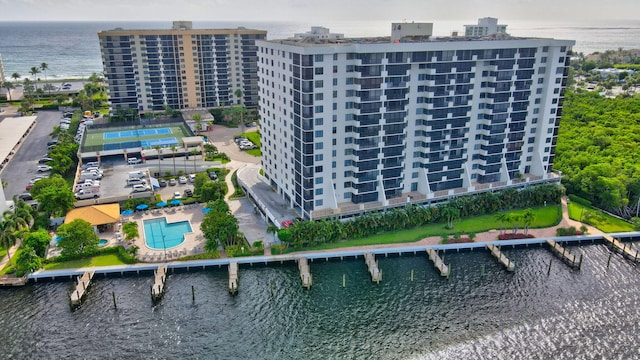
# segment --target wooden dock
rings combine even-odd
[[[626,258],[632,261],[637,263],[639,258],[639,252],[633,249],[630,244],[623,243],[617,239],[609,235],[604,235],[604,240],[607,245],[614,251],[619,252]]]
[[[238,290],[238,263],[235,261],[231,261],[229,264],[228,268],[229,272],[229,287],[228,289],[230,294],[234,295],[237,294]]]
[[[447,266],[439,256],[437,252],[432,248],[428,248],[427,247],[426,252],[429,258],[434,264],[434,265],[439,272],[440,272],[441,276],[446,277],[448,278],[450,274],[450,270],[449,266]]]
[[[487,244],[486,247],[490,252],[492,256],[493,256],[505,267],[507,271],[513,272],[515,269],[515,264],[510,260],[501,252],[500,248],[493,244]]]
[[[368,270],[371,276],[372,281],[378,283],[382,280],[382,273],[379,269],[377,261],[375,260],[375,256],[371,253],[369,252],[364,254],[365,262],[368,268]]]
[[[298,260],[298,266],[302,283],[302,286],[308,289],[311,287],[312,283],[312,276],[310,273],[310,268],[308,264],[308,259],[305,257],[300,257]]]
[[[94,271],[88,271],[77,277],[77,281],[76,286],[74,290],[70,295],[70,305],[72,308],[79,307],[86,294],[87,289],[90,287],[93,277],[95,273]]]
[[[23,286],[27,284],[28,278],[25,276],[17,278],[15,277],[10,277],[6,277],[0,278],[0,286],[4,287],[5,286]]]
[[[153,301],[159,301],[163,297],[165,289],[167,269],[167,265],[160,265],[154,273],[155,274],[154,279],[154,283],[151,290],[151,296]]]
[[[580,269],[582,264],[583,259],[582,254],[579,259],[569,251],[563,247],[555,241],[551,239],[547,239],[546,242],[549,246],[551,251],[561,258],[561,260],[571,267],[575,269],[575,268]]]

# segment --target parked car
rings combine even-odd
[[[282,227],[286,229],[287,228],[289,228],[292,224],[293,226],[293,221],[289,220],[283,220],[281,223]]]
[[[195,181],[196,175],[194,174],[189,174],[189,182],[193,183]]]
[[[52,168],[51,166],[47,165],[38,165],[37,168],[37,172],[46,172],[51,170]]]
[[[48,142],[47,145],[48,146],[54,145],[58,144],[58,140],[52,140]]]
[[[82,169],[85,169],[93,167],[98,167],[99,165],[99,163],[97,162],[88,162],[82,165]]]
[[[184,192],[184,196],[187,197],[192,197],[193,195],[193,193],[191,189],[185,189]]]
[[[162,187],[166,187],[167,185],[167,181],[163,179],[160,179],[159,182],[159,186]]]
[[[182,197],[180,192],[179,191],[175,191],[177,192],[174,192],[173,198],[176,199],[180,199]]]
[[[152,189],[147,185],[141,184],[137,184],[132,186],[132,192],[142,192],[149,191]]]
[[[49,162],[54,161],[52,158],[48,157],[44,156],[46,157],[41,158],[38,162],[40,164],[45,164]]]
[[[216,181],[214,180],[218,180],[218,177],[215,171],[210,171],[209,170],[208,175],[210,179]]]
[[[175,186],[177,183],[175,178],[173,178],[169,180],[169,185],[171,186]]]
[[[19,199],[23,199],[21,200],[28,201],[33,200],[33,199],[32,195],[28,192],[27,192],[17,195],[18,200]]]
[[[127,185],[133,185],[135,188],[135,185],[142,185],[146,186],[147,182],[143,179],[135,178],[130,178],[128,179],[127,180]]]
[[[141,159],[139,159],[135,157],[131,157],[127,159],[129,165],[138,164],[140,164],[142,162]]]
[[[95,199],[101,196],[100,195],[99,189],[91,188],[89,189],[82,189],[75,193],[75,195],[76,199],[81,200],[94,198],[92,199]]]
[[[182,184],[187,184],[188,181],[186,177],[184,176],[180,176],[178,180],[179,183]]]

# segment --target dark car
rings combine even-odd
[[[162,187],[166,187],[167,185],[167,181],[163,179],[159,180],[159,186]]]
[[[32,195],[28,192],[27,192],[17,195],[18,200],[19,199],[23,199],[21,200],[28,201],[33,200],[33,199]]]
[[[184,192],[184,196],[187,197],[192,197],[193,195],[193,193],[191,189],[185,189]]]
[[[208,174],[209,178],[214,181],[218,179],[218,178],[217,174],[213,171],[210,171]]]
[[[41,158],[38,162],[40,164],[45,164],[49,162],[53,161],[53,159],[49,157],[45,157]]]

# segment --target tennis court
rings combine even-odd
[[[161,128],[142,129],[132,130],[119,131],[105,132],[103,135],[103,140],[110,140],[122,138],[139,137],[143,137],[155,135],[167,135],[172,134],[171,128],[165,127]]]

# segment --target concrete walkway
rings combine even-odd
[[[19,248],[21,244],[21,239],[18,239],[15,245],[11,247],[8,253],[12,256],[14,256]],[[8,256],[4,256],[0,261],[0,270],[5,268],[4,267],[8,264],[9,261],[9,257]],[[15,262],[12,263],[15,265]]]

